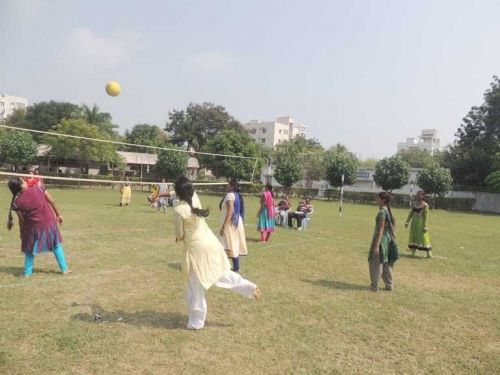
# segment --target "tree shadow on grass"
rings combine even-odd
[[[344,290],[370,290],[369,286],[348,283],[332,280],[321,279],[319,280],[314,280],[302,279],[302,281],[309,283],[316,286],[320,286],[337,289]]]
[[[136,326],[147,326],[171,330],[181,330],[186,329],[187,315],[176,313],[165,313],[147,310],[146,311],[128,312],[122,310],[110,311],[105,310],[96,304],[79,304],[73,303],[72,306],[90,306],[91,313],[80,313],[72,315],[71,318],[74,320],[97,324],[128,324]],[[230,327],[231,325],[224,324],[213,322],[206,322],[205,327]]]

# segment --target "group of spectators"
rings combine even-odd
[[[283,226],[287,224],[289,228],[293,228],[293,219],[295,219],[297,224],[296,228],[299,230],[303,229],[302,222],[303,224],[303,219],[313,212],[313,206],[311,203],[312,198],[308,196],[300,200],[298,205],[295,211],[293,211],[291,203],[287,194],[283,194],[282,198],[278,203],[276,207],[276,215],[277,223]]]

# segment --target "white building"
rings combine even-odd
[[[8,95],[0,94],[0,122],[4,122],[15,110],[20,109],[25,109],[28,105],[28,100],[25,98]]]
[[[407,138],[405,142],[398,143],[397,148],[397,152],[404,151],[414,149],[418,149],[428,151],[431,155],[440,150],[440,140],[437,136],[437,129],[423,129],[420,136],[416,138]]]
[[[294,118],[286,116],[288,117],[278,117],[275,121],[265,122],[257,120],[253,120],[248,123],[242,125],[245,130],[247,130],[251,137],[257,142],[268,148],[274,148],[277,144],[292,140],[298,136],[305,136],[307,127],[305,125],[295,122]]]

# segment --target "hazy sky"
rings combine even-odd
[[[0,93],[27,97],[30,103],[52,100],[99,105],[102,111],[110,112],[121,133],[138,123],[156,124],[163,127],[172,109],[184,109],[187,104],[207,101],[222,105],[242,123],[255,118],[268,121],[280,116],[291,116],[308,126],[308,137],[317,138],[326,148],[340,142],[361,157],[380,157],[395,154],[397,142],[419,134],[422,128],[437,128],[444,144],[453,140],[455,131],[472,105],[480,105],[494,74],[500,76],[500,0],[426,0],[260,1],[229,0],[221,1],[190,1],[0,0]],[[105,94],[104,87],[108,80],[118,80],[122,86],[122,95],[113,99]]]

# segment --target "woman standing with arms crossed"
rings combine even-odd
[[[232,258],[233,268],[233,272],[239,272],[240,267],[239,260],[240,255],[244,256],[248,254],[243,221],[244,219],[244,203],[243,198],[240,193],[240,187],[238,181],[234,178],[229,181],[227,188],[227,193],[218,206],[222,210],[220,222],[220,238],[228,257]]]
[[[407,229],[410,223],[410,228],[408,248],[412,250],[412,255],[415,256],[417,250],[427,251],[427,258],[432,258],[432,248],[427,226],[428,220],[429,205],[425,201],[425,192],[421,190],[416,193],[417,200],[416,204],[413,205],[408,216],[405,225]]]
[[[272,185],[268,183],[265,185],[265,189],[261,196],[260,203],[260,208],[257,214],[258,221],[257,228],[261,235],[260,242],[264,243],[268,241],[270,237],[272,232],[274,232],[275,224],[274,201],[273,197],[274,197],[272,190]]]
[[[184,276],[188,283],[186,296],[189,312],[187,329],[203,329],[207,313],[207,306],[205,298],[205,289],[209,289],[213,285],[230,290],[248,298],[259,300],[261,296],[261,291],[255,284],[243,278],[237,273],[230,270],[230,265],[222,245],[206,223],[204,217],[208,216],[208,210],[203,210],[197,195],[194,193],[191,181],[185,177],[180,177],[175,184],[175,192],[180,201],[174,208],[174,223],[176,238],[176,242],[182,241],[184,249],[183,264],[182,268]]]
[[[384,282],[386,290],[393,290],[393,282],[392,273],[394,263],[389,261],[389,244],[391,240],[391,235],[394,239],[394,232],[395,220],[391,212],[390,203],[391,197],[389,193],[385,192],[379,192],[376,197],[376,202],[379,207],[379,211],[375,220],[375,228],[372,240],[368,259],[369,263],[369,269],[371,281],[371,291],[377,291],[380,277],[381,275]]]
[[[27,182],[18,177],[9,180],[8,186],[13,196],[11,202],[8,218],[7,228],[11,230],[13,226],[12,209],[18,214],[21,242],[21,250],[25,255],[24,269],[23,276],[28,277],[32,275],[34,263],[34,256],[44,252],[53,251],[60,269],[63,274],[67,274],[71,272],[66,263],[62,243],[62,238],[59,230],[58,223],[62,224],[63,220],[59,212],[57,205],[49,193],[42,187],[38,186],[28,187]]]

